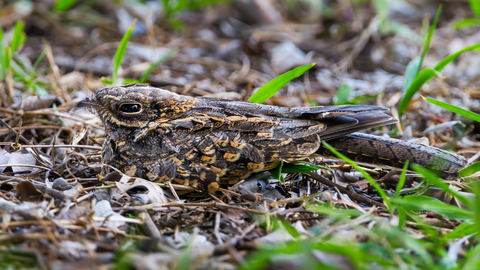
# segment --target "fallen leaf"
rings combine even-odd
[[[34,202],[39,201],[43,194],[37,190],[33,184],[29,181],[21,181],[17,186],[17,191],[16,196],[21,202],[28,201]]]
[[[115,227],[117,228],[124,225],[126,222],[125,220],[126,218],[112,210],[110,202],[106,200],[101,200],[95,204],[94,208],[95,214],[94,212],[94,217],[99,217],[106,218],[106,220],[102,221],[97,221],[95,222],[95,226],[100,227],[100,226],[111,227]]]
[[[73,186],[68,183],[64,178],[60,177],[55,179],[52,185],[52,188],[55,189],[62,191],[68,190],[73,188]]]
[[[164,193],[162,188],[155,183],[141,178],[137,178],[128,176],[123,173],[121,179],[117,182],[115,182],[116,186],[123,192],[129,195],[135,194],[137,193],[142,193],[146,188],[147,192],[145,193],[148,197],[148,203],[167,203],[168,201]],[[135,179],[135,182],[131,185],[127,184],[131,179]],[[137,191],[142,190],[141,192]]]
[[[51,108],[53,104],[57,105],[58,106],[64,103],[63,99],[59,98],[61,97],[53,96],[42,97],[34,96],[29,96],[24,99],[12,105],[12,109],[17,110],[21,108],[22,102],[23,104],[22,110],[27,111],[31,111],[40,109]]]
[[[0,149],[0,165],[7,165],[11,155],[9,152],[3,149]],[[7,167],[0,167],[0,173],[2,173],[6,168]]]
[[[36,160],[30,153],[24,154],[18,153],[16,152],[11,154],[9,160],[8,159],[8,164],[17,164],[34,165],[36,164]],[[38,171],[38,169],[30,167],[14,166],[12,166],[12,171],[15,173],[24,172],[28,171],[34,173]]]
[[[75,198],[79,196],[79,195],[84,193],[85,192],[83,188],[83,187],[80,182],[78,182],[74,185],[70,187],[72,188],[63,191],[63,193],[71,198]]]
[[[122,179],[122,175],[121,173],[117,171],[114,171],[109,173],[105,176],[104,180],[105,182],[109,181],[116,182],[120,181]]]

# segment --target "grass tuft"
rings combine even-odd
[[[281,88],[294,79],[304,74],[308,70],[313,67],[317,63],[312,63],[312,64],[301,66],[287,72],[273,79],[262,87],[252,95],[248,101],[255,103],[263,103],[269,98],[276,94]]]
[[[116,85],[117,81],[118,71],[121,66],[122,61],[124,56],[126,52],[127,46],[128,43],[134,27],[136,23],[136,19],[135,19],[124,35],[116,52],[114,59],[114,65],[112,75],[112,82],[111,80],[112,85]]]

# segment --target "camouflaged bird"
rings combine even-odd
[[[351,105],[290,108],[271,106],[245,102],[199,97],[182,96],[165,90],[144,85],[133,84],[124,86],[104,88],[96,91],[93,98],[79,102],[78,107],[87,106],[94,109],[105,125],[106,137],[102,152],[103,162],[113,166],[130,176],[136,176],[155,181],[170,181],[208,192],[215,192],[221,184],[233,184],[255,173],[275,168],[281,161],[292,162],[317,155],[332,156],[330,152],[321,146],[321,140],[326,140],[335,148],[355,161],[402,168],[406,160],[443,172],[443,177],[450,178],[458,177],[458,171],[467,163],[464,158],[455,154],[435,148],[393,139],[352,132],[397,122],[394,118],[386,114],[387,108],[364,105]]]

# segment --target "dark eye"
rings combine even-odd
[[[127,113],[135,113],[140,111],[141,109],[141,105],[139,104],[124,104],[120,106],[120,111]]]

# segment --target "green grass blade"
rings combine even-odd
[[[361,172],[362,174],[376,190],[382,198],[387,205],[387,208],[391,211],[393,210],[392,205],[389,198],[388,198],[386,194],[383,190],[375,181],[371,176],[358,165],[353,161],[348,158],[336,150],[330,145],[326,142],[322,140],[322,144],[330,151],[338,157],[343,160],[347,163],[354,167],[357,171]]]
[[[37,72],[36,71],[36,75],[37,77],[41,75],[45,74],[51,70],[51,67],[50,67],[43,69]]]
[[[187,27],[181,20],[172,18],[168,20],[169,25],[177,31],[181,33],[185,32],[185,31]]]
[[[435,198],[421,195],[409,195],[402,198],[393,198],[392,202],[401,206],[410,211],[414,211],[421,210],[431,211],[442,215],[450,219],[461,220],[472,220],[474,216],[472,211],[467,209],[463,209],[456,206],[447,204]]]
[[[308,166],[315,167],[318,169],[323,169],[331,171],[333,173],[334,173],[336,172],[332,169],[326,166],[324,166],[312,163],[305,161],[296,161],[303,164],[304,164]]]
[[[107,78],[103,77],[101,80],[101,82],[105,83],[106,84],[113,85],[113,82]]]
[[[480,122],[480,115],[475,113],[447,103],[433,99],[429,98],[426,98],[422,96],[422,98],[426,101],[441,107],[445,109],[473,120],[479,122]]]
[[[480,1],[478,0],[469,0],[469,3],[472,10],[475,14],[478,17],[476,18],[480,18]]]
[[[11,67],[12,63],[12,55],[11,48],[8,47],[4,47],[4,62],[3,64],[5,69],[9,69]]]
[[[49,95],[48,91],[44,89],[44,88],[37,84],[35,84],[33,88],[35,89],[35,92],[38,96],[43,97],[47,97]],[[60,119],[61,121],[61,118]]]
[[[6,68],[5,59],[5,50],[0,45],[0,79],[3,80],[5,79]]]
[[[453,21],[450,25],[454,30],[458,30],[480,26],[480,20],[477,18],[465,18],[467,19],[456,20],[458,21]]]
[[[36,60],[32,66],[31,72],[34,72],[37,67],[41,61],[45,56],[46,55],[45,51],[42,51],[42,52],[38,58]]]
[[[11,47],[11,51],[12,53],[14,52],[25,42],[26,36],[24,32],[24,26],[23,22],[19,21],[17,21],[15,25],[12,40],[10,46]]]
[[[28,75],[24,69],[22,69],[20,65],[18,65],[15,61],[11,61],[10,63],[10,67],[12,71],[13,74],[17,77],[21,78],[23,81],[28,82],[29,75],[28,77]],[[11,57],[10,55],[10,59],[12,59]]]
[[[451,189],[447,183],[443,182],[443,180],[439,178],[431,171],[417,164],[412,164],[412,168],[426,179],[431,182],[435,185],[440,188],[445,192],[455,197],[461,202],[467,206],[471,209],[473,209],[473,202],[472,202],[467,198],[456,191]]]
[[[371,100],[375,100],[378,96],[378,94],[373,94],[375,95],[362,96],[356,97],[354,98],[346,104],[357,104],[361,103],[365,101]]]
[[[282,169],[282,173],[300,173],[307,174],[308,176],[308,172],[309,172],[321,169],[319,166],[300,165],[298,164],[284,163]]]
[[[58,0],[55,2],[54,9],[60,12],[64,12],[69,10],[79,1],[77,0]]]
[[[186,8],[189,10],[197,9],[202,8],[207,6],[216,4],[224,2],[232,2],[237,0],[202,0],[200,1],[188,1],[188,5],[184,8]]]
[[[463,53],[468,51],[480,49],[480,43],[479,43],[466,47],[463,49],[459,51],[448,56],[441,61],[436,65],[434,69],[438,71],[442,71],[445,66],[454,61]]]
[[[7,51],[8,47],[4,46],[3,42],[4,34],[0,26],[0,79],[4,80],[5,78],[5,74],[9,64],[9,62],[7,63],[7,56],[6,49]]]
[[[444,67],[458,58],[462,54],[468,51],[480,49],[480,43],[466,47],[459,51],[448,56],[440,61],[433,69],[429,68],[426,68],[420,72],[405,93],[399,105],[398,110],[400,116],[402,115],[408,106],[413,96],[422,86],[436,75],[441,76],[440,72]]]
[[[465,263],[461,269],[471,270],[480,268],[480,244],[476,243],[478,244],[474,246],[466,253],[465,258],[466,258]]]
[[[405,183],[406,179],[406,173],[408,168],[409,162],[409,160],[406,161],[401,174],[399,180],[397,184],[395,195],[396,198],[398,198],[403,187]]]
[[[282,174],[283,164],[285,163],[281,162],[280,162],[279,166],[270,170],[269,171],[276,180],[277,178],[280,182],[284,183],[285,180],[284,179]]]
[[[407,216],[406,210],[402,207],[398,207],[396,208],[397,212],[399,221],[398,222],[398,228],[403,228],[406,222]]]
[[[409,88],[416,77],[420,69],[421,58],[417,56],[418,57],[416,57],[410,61],[406,68],[405,75],[405,81],[404,88],[404,92],[406,92],[408,88]]]
[[[114,59],[114,66],[112,74],[112,84],[115,85],[117,78],[118,69],[120,68],[122,61],[126,51],[128,42],[132,33],[134,27],[136,23],[136,18],[124,35],[116,52]]]
[[[434,20],[431,27],[430,28],[429,33],[426,40],[425,44],[420,61],[418,68],[417,73],[420,72],[421,67],[423,63],[423,61],[428,51],[433,34],[436,28],[437,23],[442,9],[442,5],[440,5],[437,10]]]
[[[137,84],[141,82],[135,79],[129,78],[125,78],[122,80],[122,84]]]
[[[398,112],[400,116],[402,115],[408,106],[413,96],[421,87],[425,83],[435,76],[435,70],[437,75],[447,65],[456,59],[462,54],[467,51],[478,49],[480,48],[480,44],[474,44],[476,45],[469,46],[443,59],[436,65],[434,69],[425,69],[417,75],[411,84],[409,84],[411,76],[415,73],[411,70],[414,69],[414,64],[407,66],[406,77],[406,82],[404,88],[408,90],[406,90],[398,108]],[[430,29],[422,55],[422,56],[418,65],[418,70],[420,69],[427,51],[430,44],[431,38],[441,10],[441,6],[439,8],[431,28]]]
[[[162,55],[156,62],[152,63],[149,67],[142,75],[139,81],[140,83],[144,83],[147,79],[148,77],[159,64],[163,62],[170,57],[178,52],[178,48],[174,48],[170,50],[169,50],[166,54]]]
[[[24,73],[30,72],[30,68],[28,63],[23,60],[17,53],[13,53],[12,55],[12,59],[19,67],[20,68],[24,71],[26,72]]]
[[[301,236],[301,235],[297,230],[296,228],[292,226],[292,224],[285,220],[278,218],[272,218],[272,231],[281,231],[286,232],[292,236],[292,237],[297,238]]]
[[[404,94],[404,96],[401,101],[398,108],[398,112],[400,116],[402,115],[408,106],[412,98],[417,91],[427,82],[436,75],[440,74],[435,70],[431,68],[427,68],[423,70],[416,77],[408,89]]]
[[[176,269],[181,270],[188,270],[192,269],[193,261],[193,249],[190,245],[189,247],[180,251],[179,256],[177,260],[177,265]]]
[[[42,71],[38,72],[35,72],[35,70],[39,64],[46,54],[45,55],[45,51],[42,51],[41,55],[37,58],[32,67],[30,70],[29,75],[29,79],[33,84],[33,81],[37,79],[41,74]],[[42,72],[46,72],[45,70]]]
[[[336,105],[341,105],[346,104],[350,101],[352,96],[353,96],[354,89],[349,85],[345,83],[343,83],[339,88],[333,98],[333,104]]]
[[[473,174],[479,171],[480,171],[480,161],[479,161],[472,164],[467,167],[466,167],[459,171],[460,177],[465,177]]]
[[[315,100],[310,97],[309,96],[308,101],[310,105],[310,106],[315,107],[320,105],[315,101]]]
[[[273,79],[262,87],[252,95],[248,101],[255,103],[262,103],[279,91],[280,89],[292,80],[300,76],[315,65],[316,63],[311,64],[298,67],[279,76]]]
[[[480,186],[478,182],[473,182],[471,186],[474,194],[474,204],[473,202],[474,208],[473,208],[475,220],[476,225],[477,233],[480,233]]]
[[[399,105],[398,110],[399,116],[403,115],[411,100],[415,93],[419,90],[421,86],[433,77],[436,73],[431,69],[426,69],[420,72],[422,64],[430,45],[431,40],[437,24],[439,16],[441,12],[442,6],[440,5],[438,9],[435,17],[431,27],[430,27],[420,59],[418,60],[413,59],[407,67],[405,75],[406,79],[404,87],[404,95]]]
[[[462,222],[464,223],[460,224],[449,233],[442,237],[443,241],[448,242],[455,239],[461,238],[467,235],[475,233],[478,230],[475,225],[469,222]]]

